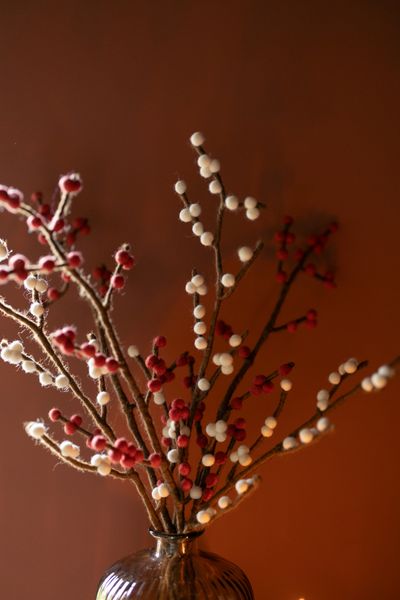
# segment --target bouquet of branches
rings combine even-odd
[[[204,150],[204,136],[197,132],[190,137],[202,178],[207,182],[209,192],[216,200],[216,221],[211,231],[203,225],[201,204],[192,201],[183,180],[176,181],[175,191],[183,204],[178,216],[193,232],[215,263],[215,287],[210,291],[204,276],[194,268],[185,288],[193,303],[193,347],[176,357],[168,356],[167,338],[159,334],[144,353],[135,344],[124,348],[112,319],[118,292],[124,289],[127,274],[136,264],[129,244],[123,244],[116,252],[112,269],[102,265],[89,274],[85,271],[83,254],[76,248],[80,237],[90,231],[88,220],[70,216],[75,199],[83,187],[80,175],[72,172],[59,178],[56,198],[47,204],[40,193],[34,193],[28,203],[17,188],[0,185],[0,206],[25,222],[28,230],[46,250],[37,261],[9,250],[6,241],[0,240],[0,283],[15,282],[27,300],[26,310],[13,307],[1,296],[0,313],[16,322],[21,333],[16,341],[1,340],[1,359],[36,377],[41,386],[51,386],[62,392],[62,404],[49,410],[47,417],[25,423],[27,434],[63,462],[80,471],[116,478],[133,484],[143,502],[152,528],[159,532],[184,533],[203,528],[223,514],[237,507],[260,483],[256,473],[262,464],[276,456],[295,452],[323,437],[332,429],[328,414],[358,391],[371,392],[382,389],[393,375],[399,357],[353,383],[349,383],[368,363],[350,357],[329,374],[326,387],[316,391],[316,405],[310,417],[287,435],[279,436],[279,419],[292,392],[291,363],[271,365],[270,371],[253,375],[259,351],[275,333],[317,326],[317,313],[313,308],[285,323],[280,320],[281,310],[294,284],[305,274],[319,280],[327,289],[336,287],[334,272],[320,269],[325,247],[337,229],[337,223],[328,223],[325,229],[298,242],[292,217],[286,216],[279,231],[275,234],[277,295],[275,304],[262,330],[253,335],[255,342],[248,344],[248,332],[241,332],[223,320],[224,303],[243,284],[246,274],[263,251],[264,241],[238,248],[238,265],[235,273],[225,272],[222,246],[224,221],[229,212],[239,212],[251,222],[259,218],[265,206],[249,195],[243,201],[228,193],[220,173],[220,162]],[[48,325],[48,313],[53,315],[74,289],[91,310],[93,321],[84,332],[71,325],[62,324],[54,331]],[[241,415],[250,398],[270,395],[269,409],[255,439],[247,439],[246,421]],[[88,380],[83,386],[73,370],[77,360],[87,363]],[[212,392],[220,378],[227,384],[218,404]],[[117,411],[124,416],[123,433],[116,431]],[[72,398],[81,406],[72,416],[67,408]],[[179,384],[181,391],[178,397],[168,391]],[[26,351],[34,340],[37,350]]]

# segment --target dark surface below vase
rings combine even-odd
[[[108,569],[100,582],[96,600],[128,600],[132,599],[161,600],[254,600],[251,584],[242,570],[232,563],[214,554],[197,549],[197,539],[202,532],[172,535],[150,531],[157,542],[154,548],[143,550],[123,559]]]

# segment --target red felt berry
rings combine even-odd
[[[16,254],[9,258],[9,266],[13,269],[22,269],[26,267],[28,263],[28,258],[21,254]]]
[[[178,467],[178,471],[180,474],[181,475],[185,477],[191,472],[191,468],[190,464],[186,462],[181,462]]]
[[[41,270],[48,272],[52,272],[54,269],[56,262],[55,258],[52,256],[44,256],[39,259],[39,266]]]
[[[281,376],[285,376],[289,374],[293,368],[293,365],[289,363],[281,364],[278,370]]]
[[[151,380],[150,380],[147,385],[148,389],[153,393],[154,393],[161,390],[162,386],[162,382],[159,379],[155,378]]]
[[[242,408],[243,404],[243,399],[239,397],[236,397],[231,400],[231,408],[234,410],[239,410]]]
[[[117,372],[119,368],[119,364],[117,360],[111,357],[110,357],[106,359],[105,364],[106,367],[109,373],[113,373]]]
[[[276,280],[280,283],[285,283],[287,280],[287,273],[284,271],[281,270],[276,273]]]
[[[107,453],[110,459],[113,464],[117,464],[120,463],[122,457],[122,453],[120,450],[113,448],[114,449],[109,449]]]
[[[74,252],[69,252],[67,256],[67,261],[69,266],[75,268],[80,267],[83,263],[83,257],[81,253],[76,251],[72,251]]]
[[[188,478],[184,478],[180,483],[181,489],[185,492],[189,492],[190,490],[193,486],[193,482],[192,480]]]
[[[42,220],[39,216],[35,216],[31,215],[27,220],[27,224],[29,229],[32,230],[38,229],[42,224]]]
[[[48,414],[49,418],[52,422],[55,422],[59,420],[62,414],[60,410],[56,408],[52,408],[49,412]]]
[[[64,425],[64,431],[67,435],[71,435],[76,432],[77,427],[74,423],[68,422],[67,421]]]
[[[167,369],[164,375],[166,384],[167,383],[169,383],[175,379],[175,373],[172,371]]]
[[[207,435],[201,434],[197,436],[196,441],[197,445],[201,448],[203,449],[207,447],[208,441]]]
[[[134,467],[136,462],[134,457],[129,456],[124,454],[125,455],[122,455],[120,462],[121,466],[127,469],[133,468]]]
[[[154,371],[157,375],[161,375],[165,374],[167,369],[165,361],[162,359],[157,359],[157,361],[154,365],[153,369]]]
[[[179,409],[183,409],[186,405],[184,400],[180,398],[175,398],[172,402],[171,407],[174,408]]]
[[[171,438],[165,437],[163,436],[161,439],[161,441],[162,445],[166,447],[170,447],[172,446],[172,442]]]
[[[126,270],[128,270],[132,268],[135,264],[135,260],[134,258],[128,251],[124,250],[120,250],[116,253],[115,258],[117,264],[121,265]]]
[[[274,383],[271,381],[267,381],[263,384],[262,389],[262,391],[266,394],[271,393],[274,389]]]
[[[70,177],[68,176],[64,176],[61,178],[59,183],[62,190],[67,193],[78,193],[82,187],[82,182],[78,175],[74,175]]]
[[[274,238],[275,242],[276,242],[280,243],[285,241],[286,237],[286,235],[284,231],[279,231],[274,234]]]
[[[318,322],[317,320],[312,320],[308,321],[308,319],[305,323],[306,328],[311,329],[315,328],[317,326]]]
[[[286,215],[283,220],[283,221],[285,225],[292,225],[294,220],[292,216]]]
[[[152,467],[155,468],[159,468],[161,464],[162,460],[161,455],[157,453],[151,453],[148,458]]]
[[[329,226],[329,230],[331,233],[335,233],[338,230],[339,226],[337,222],[332,222]]]
[[[296,321],[291,321],[293,322],[289,322],[286,326],[287,331],[291,333],[293,333],[297,331],[298,325]]]
[[[297,260],[301,260],[303,258],[304,254],[304,250],[300,249],[302,248],[297,248],[294,253],[294,258]]]
[[[318,315],[317,311],[315,309],[311,309],[307,311],[306,318],[309,321],[313,321],[317,319]]]
[[[262,394],[262,387],[257,385],[252,385],[249,390],[251,395],[256,397]]]
[[[69,282],[71,281],[71,277],[68,273],[64,272],[62,272],[61,275],[61,279],[65,282]]]
[[[183,380],[183,383],[184,387],[189,388],[190,388],[193,386],[195,378],[191,376],[185,376]]]
[[[190,415],[190,410],[187,406],[183,408],[181,412],[181,418],[182,420],[186,420],[188,419]]]
[[[14,269],[14,274],[17,279],[21,281],[24,281],[28,276],[28,272],[26,269],[22,268],[20,269]]]
[[[207,489],[203,491],[202,499],[204,502],[208,502],[212,497],[214,493],[212,489]]]
[[[197,422],[201,421],[203,417],[203,411],[197,408],[194,414],[194,421]]]
[[[136,447],[131,441],[127,446],[126,454],[134,458],[136,458],[137,454],[139,451]]]
[[[187,353],[183,353],[176,359],[176,363],[177,367],[182,367],[187,365],[188,363],[188,355]]]
[[[226,432],[229,437],[233,437],[236,431],[236,428],[234,424],[229,424]]]
[[[47,245],[47,240],[43,233],[39,233],[38,236],[38,240],[41,245]]]
[[[247,346],[240,346],[238,352],[239,357],[245,359],[249,357],[251,353],[251,349]]]
[[[134,455],[135,461],[136,463],[140,463],[143,462],[144,458],[144,454],[142,450],[141,449],[137,449],[136,452],[135,457]]]
[[[246,437],[246,431],[243,429],[236,429],[235,433],[233,437],[234,437],[236,441],[244,441],[244,440]]]
[[[214,455],[216,465],[222,465],[226,463],[227,459],[227,455],[225,452],[219,451]]]
[[[307,239],[307,244],[310,246],[312,246],[318,243],[318,236],[316,235],[310,235]]]
[[[164,348],[167,344],[167,340],[165,336],[156,336],[158,337],[154,338],[153,343],[154,347],[159,348]]]
[[[114,443],[114,447],[124,453],[128,451],[128,443],[126,439],[124,438],[117,438]]]
[[[105,448],[107,444],[106,438],[101,435],[97,435],[93,437],[91,441],[91,445],[93,449],[94,450],[98,452],[102,452]]]
[[[237,429],[243,429],[246,425],[246,420],[243,418],[237,418],[234,423]]]
[[[145,362],[146,366],[150,369],[153,369],[155,365],[156,365],[158,361],[158,357],[154,354],[150,354],[152,355],[147,356],[145,360]]]
[[[59,299],[60,297],[60,292],[55,288],[50,287],[47,291],[47,296],[50,301],[55,301]]]
[[[85,343],[83,343],[80,347],[81,352],[87,357],[90,358],[96,355],[96,347],[92,344],[88,342]]]
[[[290,245],[291,244],[295,241],[296,237],[294,233],[292,232],[288,232],[285,237],[285,239],[286,243]]]
[[[254,381],[253,379],[253,384],[259,386],[264,384],[266,380],[266,378],[263,374],[255,376]]]
[[[39,206],[38,210],[41,216],[48,217],[51,213],[51,208],[49,204],[45,203],[44,203]]]
[[[177,446],[180,448],[186,448],[189,444],[189,437],[186,435],[179,435],[177,439]]]
[[[96,367],[101,367],[105,366],[107,360],[104,354],[100,353],[96,353],[94,357],[94,363]]]
[[[111,279],[111,286],[115,289],[122,289],[125,285],[125,279],[123,275],[117,274],[115,275],[113,275]]]
[[[0,281],[6,281],[10,274],[10,272],[4,269],[0,269]]]
[[[56,233],[61,231],[64,229],[65,223],[63,219],[57,219],[51,226],[52,231]]]
[[[209,473],[206,478],[205,481],[206,488],[212,488],[217,484],[218,480],[218,475],[215,473]]]
[[[179,422],[181,418],[181,409],[179,408],[171,408],[169,411],[169,416],[171,420],[175,422]]]
[[[287,260],[289,253],[287,250],[282,248],[277,250],[276,255],[279,260]]]
[[[71,416],[70,421],[72,423],[76,426],[79,427],[81,426],[83,420],[81,416],[77,414]]]

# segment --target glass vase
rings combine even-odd
[[[96,600],[128,600],[132,599],[161,600],[254,600],[251,584],[245,574],[239,567],[215,554],[200,550],[197,546],[197,539],[202,532],[193,532],[185,534],[169,534],[150,531],[156,542],[155,547],[140,551],[121,560],[108,569],[100,582]]]

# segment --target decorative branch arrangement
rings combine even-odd
[[[236,196],[227,195],[220,173],[220,162],[205,152],[203,135],[195,132],[189,141],[196,152],[201,177],[207,180],[210,194],[218,200],[214,231],[204,230],[201,205],[189,199],[185,182],[177,181],[174,190],[184,204],[178,219],[190,225],[193,233],[214,257],[216,278],[214,304],[208,317],[201,299],[209,293],[205,277],[194,269],[185,291],[193,297],[194,351],[185,351],[172,362],[166,360],[167,339],[160,335],[153,340],[151,352],[145,358],[135,344],[123,349],[111,317],[116,293],[124,288],[126,275],[136,264],[128,244],[122,245],[114,255],[115,263],[112,271],[103,265],[95,269],[92,275],[85,274],[83,253],[75,249],[79,237],[91,231],[87,219],[69,217],[73,202],[82,189],[82,180],[76,172],[60,177],[58,200],[55,206],[45,203],[40,193],[33,194],[30,203],[25,202],[22,193],[14,188],[0,185],[0,205],[25,221],[28,229],[46,249],[46,254],[34,263],[22,254],[10,254],[6,242],[0,240],[0,283],[16,282],[27,296],[29,306],[23,311],[9,305],[4,298],[0,298],[0,313],[15,321],[21,331],[21,340],[1,340],[1,358],[38,378],[41,386],[52,386],[81,403],[82,413],[70,415],[58,408],[51,408],[46,421],[41,419],[25,424],[26,433],[62,461],[79,470],[128,481],[134,485],[144,504],[152,529],[168,532],[185,532],[204,527],[221,515],[237,507],[258,485],[257,469],[272,457],[291,453],[309,445],[331,430],[328,414],[357,391],[369,392],[382,389],[392,377],[400,356],[342,392],[342,386],[368,364],[350,358],[329,375],[327,388],[317,391],[315,412],[288,435],[273,444],[280,416],[292,391],[292,382],[288,377],[294,366],[292,362],[272,366],[271,372],[254,375],[250,387],[243,385],[244,378],[254,366],[259,351],[275,333],[286,331],[292,333],[301,325],[312,329],[317,323],[317,313],[313,308],[285,323],[279,322],[281,310],[292,287],[303,274],[317,278],[329,289],[336,286],[332,271],[320,272],[312,261],[313,255],[321,255],[338,226],[334,222],[296,247],[292,217],[285,217],[282,229],[276,233],[276,278],[279,288],[274,308],[252,346],[246,344],[247,333],[238,332],[221,318],[225,300],[232,296],[263,249],[263,241],[258,241],[253,248],[243,246],[238,249],[239,266],[236,275],[225,271],[222,249],[222,234],[225,217],[231,212],[242,212],[249,221],[257,220],[265,206],[249,196],[240,202]],[[49,332],[46,317],[73,288],[90,307],[93,317],[92,327],[86,335],[73,326],[64,326]],[[246,420],[239,415],[248,397],[276,394],[275,407],[261,424],[259,436],[246,446]],[[87,393],[72,370],[75,359],[86,362],[91,389]],[[118,410],[124,414],[129,436],[118,436],[110,418]],[[226,390],[218,407],[211,403],[212,390],[220,378],[226,378]],[[171,398],[167,386],[178,376],[182,383],[182,398]],[[39,356],[25,352],[23,334],[38,345]],[[67,439],[58,442],[52,430],[62,428]]]

